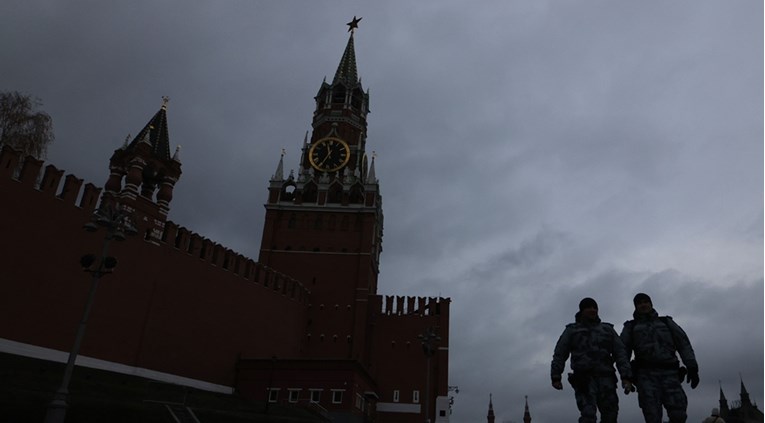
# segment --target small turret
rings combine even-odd
[[[177,162],[180,163],[180,154],[181,146],[177,144],[175,152],[173,155],[172,160]]]
[[[280,182],[284,180],[284,170],[283,159],[285,154],[285,150],[283,148],[280,155],[280,157],[276,170],[271,180],[275,182]]]
[[[371,163],[368,171],[365,183],[371,185],[375,185],[378,181],[376,177],[375,170],[375,163],[376,153],[374,152],[373,151]]]

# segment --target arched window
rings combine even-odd
[[[342,185],[339,183],[335,183],[330,186],[328,194],[327,203],[342,203]]]
[[[344,86],[340,85],[338,85],[333,89],[332,94],[332,103],[335,104],[344,104],[345,102],[346,90]]]
[[[302,192],[302,197],[301,199],[303,203],[316,203],[318,195],[317,194],[318,191],[316,185],[313,183],[308,183],[304,188]]]
[[[361,107],[363,99],[364,94],[363,94],[362,90],[358,88],[352,91],[351,106],[356,110],[361,110]]]
[[[350,194],[349,201],[352,204],[362,204],[364,201],[363,190],[362,188],[358,183],[351,188]]]
[[[281,191],[279,200],[282,201],[286,201],[290,202],[294,200],[295,188],[295,184],[290,182],[284,185]]]

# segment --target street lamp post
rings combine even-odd
[[[131,221],[128,213],[120,207],[107,207],[94,211],[91,222],[84,225],[84,229],[90,232],[96,232],[100,226],[106,228],[106,232],[100,257],[90,254],[83,256],[80,261],[84,271],[91,273],[92,277],[91,285],[80,323],[77,330],[74,343],[69,354],[61,384],[55,393],[53,399],[48,406],[45,423],[63,423],[66,417],[68,389],[76,359],[82,343],[88,319],[94,300],[99,281],[102,276],[112,272],[117,263],[116,259],[107,255],[111,240],[123,241],[126,235],[134,235],[138,232]]]
[[[422,344],[423,351],[426,357],[426,393],[425,397],[426,423],[430,423],[430,382],[431,358],[435,353],[437,348],[437,344],[442,339],[438,336],[433,327],[428,327],[424,333],[419,335],[418,336]]]
[[[450,395],[449,402],[449,412],[450,416],[452,412],[452,407],[454,404],[454,397]],[[454,394],[459,394],[459,387],[455,385],[456,386],[448,386],[448,391],[450,392],[454,391],[456,393]]]

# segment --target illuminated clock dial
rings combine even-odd
[[[341,139],[333,137],[327,137],[318,140],[312,145],[309,151],[309,159],[310,163],[315,169],[326,172],[332,172],[340,169],[347,164],[350,158],[350,149],[348,144]]]

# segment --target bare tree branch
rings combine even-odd
[[[34,110],[43,103],[38,99],[15,91],[13,92],[0,92],[0,145],[5,144],[25,154],[40,159],[45,159],[47,148],[54,140],[53,126],[52,119],[46,112]]]

